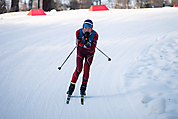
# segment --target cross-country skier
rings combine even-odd
[[[75,88],[75,85],[78,79],[80,73],[81,73],[83,66],[83,61],[85,61],[84,66],[84,70],[82,83],[80,89],[80,94],[82,95],[86,95],[85,91],[86,91],[87,84],[89,77],[90,66],[91,66],[95,51],[95,48],[97,44],[98,36],[97,32],[94,30],[93,29],[93,24],[92,20],[88,19],[86,20],[85,20],[83,24],[83,28],[77,30],[76,32],[76,36],[77,52],[76,64],[76,68],[73,74],[72,79],[70,83],[69,90],[68,89],[67,94],[72,95],[73,92]]]

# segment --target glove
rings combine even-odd
[[[91,47],[91,44],[88,40],[85,45],[87,48]]]
[[[88,39],[90,35],[90,33],[88,32],[86,32],[83,34],[84,38],[87,38]]]
[[[91,46],[91,42],[90,44],[89,39],[90,34],[91,33],[87,32],[83,34],[81,42],[83,44],[88,48]]]

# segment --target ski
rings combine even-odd
[[[71,96],[72,95],[68,95],[67,98],[66,102],[68,105],[71,97]]]
[[[81,95],[81,105],[84,105],[84,95]]]
[[[70,95],[67,96],[66,104],[69,104],[70,100],[72,96]],[[81,95],[81,105],[84,105],[84,95]],[[78,96],[77,97],[78,99]]]

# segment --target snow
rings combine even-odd
[[[101,118],[106,119],[178,119],[178,40],[178,27],[177,20],[178,18],[178,8],[155,8],[153,9],[112,10],[106,11],[90,12],[87,10],[82,10],[55,12],[47,12],[45,16],[27,16],[27,12],[8,13],[0,15],[0,118],[3,119],[68,119],[75,118],[80,119],[84,118],[91,119],[97,119]],[[80,105],[79,91],[82,79],[82,73],[76,85],[76,89],[69,105],[65,103],[67,90],[73,73],[75,69],[76,50],[59,72],[58,68],[63,62],[75,46],[75,31],[82,26],[83,21],[88,18],[92,19],[94,23],[94,28],[99,34],[99,38],[97,46],[113,60],[108,62],[106,57],[100,53],[97,48],[91,68],[89,81],[87,89],[87,95],[84,106]]]
[[[147,111],[149,115],[154,114],[160,114],[165,113],[166,104],[165,106],[166,100],[163,98],[159,99],[156,99],[151,101],[148,105]]]

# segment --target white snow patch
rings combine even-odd
[[[151,101],[153,99],[149,96],[145,95],[144,94],[141,100],[142,103],[147,103]]]
[[[162,98],[158,98],[156,99],[155,99],[151,101],[148,103],[148,107],[147,110],[149,115],[154,114],[160,114],[165,113],[166,105],[166,100]]]
[[[178,119],[178,114],[165,113],[160,115],[159,115],[157,119]]]

